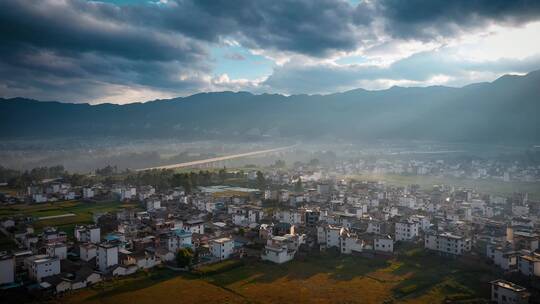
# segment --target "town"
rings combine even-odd
[[[400,255],[403,248],[419,248],[430,256],[438,256],[450,261],[471,259],[487,265],[493,272],[493,277],[480,293],[489,295],[487,299],[497,303],[533,303],[540,294],[540,262],[538,224],[540,205],[538,198],[530,198],[527,193],[515,193],[505,196],[479,192],[474,189],[439,184],[424,189],[418,185],[397,186],[383,182],[346,178],[333,174],[315,160],[289,168],[279,159],[274,166],[263,168],[223,169],[208,171],[153,170],[141,172],[119,172],[110,166],[97,170],[91,177],[65,173],[62,167],[39,168],[14,179],[13,185],[3,184],[0,230],[3,235],[0,261],[1,291],[8,297],[24,290],[31,299],[60,298],[79,289],[88,288],[140,272],[166,268],[179,273],[195,272],[206,267],[253,259],[268,264],[285,264],[303,257],[323,252],[375,260],[388,260]],[[339,171],[340,164],[331,171]]]

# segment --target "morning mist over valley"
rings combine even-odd
[[[190,303],[540,303],[540,41],[540,5],[537,1],[307,0],[262,1],[122,0],[0,0],[0,295],[3,303],[152,303],[156,301]]]

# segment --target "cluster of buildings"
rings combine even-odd
[[[458,189],[440,185],[424,191],[417,185],[397,187],[377,182],[339,180],[323,174],[300,172],[269,172],[265,176],[268,188],[262,190],[227,186],[201,187],[189,195],[180,188],[158,190],[151,186],[135,187],[124,185],[105,189],[100,185],[82,188],[76,195],[88,200],[107,193],[117,199],[136,202],[138,207],[93,215],[94,224],[75,227],[72,235],[51,227],[37,233],[27,219],[5,217],[0,223],[2,231],[14,239],[22,250],[3,254],[0,258],[1,285],[23,284],[57,293],[83,288],[112,277],[129,275],[141,270],[162,266],[174,267],[177,252],[186,247],[198,253],[194,267],[233,258],[251,257],[272,263],[282,264],[313,251],[334,251],[340,254],[391,257],[400,243],[409,243],[423,248],[427,251],[450,258],[460,258],[472,254],[482,254],[501,270],[501,278],[518,274],[523,281],[540,279],[540,261],[538,225],[540,218],[540,202],[531,201],[526,194],[516,194],[508,198],[478,193],[471,189]],[[509,299],[519,299],[508,303],[522,303],[530,293],[528,289],[502,279],[492,282],[492,300],[504,303]],[[51,195],[68,191],[69,186],[61,184],[58,188],[51,189]]]
[[[374,162],[364,160],[339,162],[334,168],[337,172],[344,174],[373,174],[377,175],[386,174],[431,176],[495,180],[507,182],[514,181],[531,182],[540,181],[540,168],[537,166],[518,161],[478,160],[464,160],[454,159],[450,160],[440,159],[427,159],[423,158],[413,159],[402,159],[393,157],[391,158],[380,158]]]

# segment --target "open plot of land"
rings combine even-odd
[[[116,202],[85,202],[74,200],[68,201],[34,204],[19,204],[1,208],[0,211],[0,218],[6,216],[13,216],[20,215],[35,218],[33,226],[38,232],[45,227],[49,226],[53,226],[65,231],[71,236],[73,228],[77,224],[91,223],[93,220],[92,216],[94,213],[115,211],[125,207],[136,207],[135,204]],[[65,216],[69,214],[71,216]]]
[[[329,254],[311,256],[282,265],[277,265],[260,262],[249,262],[244,265],[216,274],[199,276],[191,275],[176,275],[168,270],[159,270],[152,274],[139,275],[135,278],[106,283],[101,286],[73,294],[59,300],[64,303],[141,303],[179,301],[183,303],[206,303],[210,302],[229,303],[441,303],[448,300],[481,303],[489,294],[488,282],[496,276],[486,264],[473,258],[454,260],[440,257],[419,249],[411,249],[392,259],[370,258]]]
[[[427,176],[399,175],[386,174],[382,175],[373,175],[360,175],[348,176],[350,177],[359,180],[384,181],[391,185],[402,186],[406,186],[412,184],[416,184],[420,185],[422,189],[431,189],[433,185],[438,185],[443,184],[451,186],[460,187],[472,188],[482,193],[485,193],[499,195],[509,195],[515,192],[525,192],[529,193],[529,197],[535,199],[540,199],[540,182],[507,182],[492,180],[464,179],[447,177]]]

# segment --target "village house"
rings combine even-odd
[[[490,282],[491,288],[491,302],[499,304],[505,304],[509,303],[524,304],[529,303],[529,299],[530,295],[524,287],[520,286],[504,280],[497,280]]]
[[[218,238],[220,239],[215,239],[210,241],[209,243],[210,247],[210,251],[213,256],[219,260],[224,260],[230,258],[234,251],[234,242],[232,239],[228,238]]]
[[[449,233],[428,232],[425,236],[424,244],[426,249],[433,250],[443,254],[457,256],[465,254],[471,250],[471,243],[470,239],[460,236]]]

